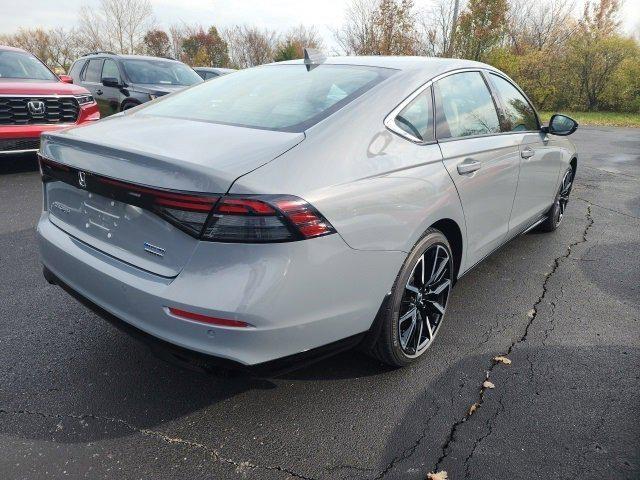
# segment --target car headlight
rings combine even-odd
[[[76,95],[75,97],[79,105],[83,105],[93,103],[94,99],[92,95]]]

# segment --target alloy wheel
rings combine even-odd
[[[559,224],[563,217],[568,203],[572,185],[573,181],[573,169],[570,168],[565,172],[560,189],[557,202],[558,202],[558,214],[557,223]]]
[[[442,322],[452,284],[452,266],[451,257],[447,249],[442,244],[436,244],[428,248],[417,261],[406,283],[398,317],[398,333],[401,349],[406,356],[412,358],[420,356],[431,344]]]

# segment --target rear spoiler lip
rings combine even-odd
[[[154,188],[199,193],[226,192],[237,177],[211,167],[200,165],[174,158],[147,154],[138,150],[114,147],[100,143],[68,138],[51,133],[42,134],[39,155],[47,160],[69,167],[132,183],[139,183],[140,178],[148,179],[146,184]],[[109,160],[115,162],[111,169],[106,165]]]

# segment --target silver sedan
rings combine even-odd
[[[453,285],[465,273],[507,241],[531,229],[552,231],[562,222],[577,164],[576,149],[565,137],[577,129],[576,121],[558,114],[545,127],[524,92],[503,73],[485,64],[461,60],[412,57],[314,57],[247,69],[157,100],[87,126],[43,135],[40,156],[45,205],[37,229],[45,276],[118,325],[176,360],[203,367],[219,364],[259,369],[294,363],[357,345],[391,366],[404,366],[423,356],[441,328]]]

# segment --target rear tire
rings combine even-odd
[[[569,199],[573,183],[575,172],[571,165],[565,172],[559,189],[552,206],[546,214],[547,218],[538,228],[539,231],[544,232],[552,232],[556,230],[560,224],[564,216]]]
[[[395,280],[389,300],[381,313],[381,325],[379,334],[370,352],[375,357],[384,363],[396,367],[406,366],[418,360],[431,345],[443,321],[446,307],[453,283],[453,255],[446,237],[438,230],[430,228],[416,244],[403,265]]]

